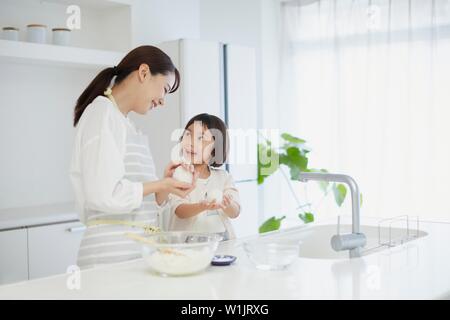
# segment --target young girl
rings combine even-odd
[[[239,195],[229,172],[218,168],[225,163],[228,151],[228,138],[226,125],[222,120],[215,116],[204,113],[192,118],[186,125],[181,141],[181,153],[184,160],[193,165],[196,176],[196,188],[185,198],[181,198],[175,195],[170,195],[170,211],[169,230],[186,230],[198,232],[222,233],[225,240],[235,238],[232,226],[229,220],[238,217],[240,212]],[[211,195],[222,195],[222,199],[211,199]]]

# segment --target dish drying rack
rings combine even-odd
[[[395,217],[381,219],[378,223],[377,230],[378,242],[373,245],[369,247],[364,247],[362,250],[362,255],[366,254],[371,251],[379,249],[385,247],[392,248],[398,246],[415,239],[419,237],[419,216],[400,215]],[[402,230],[402,232],[395,232],[398,230]]]
[[[381,246],[393,247],[407,242],[415,239],[419,237],[419,217],[417,216],[402,215],[396,217],[383,219],[378,222],[378,244]],[[406,231],[399,234],[393,235],[393,225],[395,229],[396,228],[402,228]],[[387,225],[387,232],[382,231]],[[406,229],[405,227],[403,224],[406,224]]]

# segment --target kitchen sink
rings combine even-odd
[[[261,236],[262,239],[268,237],[275,242],[293,242],[300,243],[299,256],[303,258],[320,259],[348,259],[349,255],[348,251],[342,251],[338,252],[333,250],[330,243],[331,237],[337,233],[337,228],[336,224],[326,224],[322,225],[314,225],[297,228],[288,229]],[[383,227],[367,225],[361,225],[361,232],[365,234],[368,241],[362,251],[362,256],[369,255],[382,250],[424,237],[428,234],[418,229],[412,230],[405,228]],[[349,224],[340,225],[340,234],[350,233],[352,226]]]

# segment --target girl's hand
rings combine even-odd
[[[222,206],[223,204],[224,210],[228,208],[232,205],[233,198],[230,195],[226,194],[223,197]]]
[[[240,207],[234,200],[232,196],[228,194],[224,194],[222,204],[224,213],[229,217],[234,219],[238,217],[240,213]]]
[[[200,204],[204,210],[216,210],[220,209],[225,210],[230,207],[231,207],[233,199],[232,198],[230,195],[225,195],[224,194],[222,203],[217,203],[216,200],[210,201],[210,202],[206,200],[200,202]]]
[[[194,173],[194,166],[192,165],[187,164],[183,163],[178,163],[170,162],[166,167],[164,171],[164,178],[170,178],[172,177],[175,170],[175,169],[181,165],[186,170],[192,173]],[[195,180],[195,177],[194,178]]]
[[[222,203],[217,203],[216,200],[210,201],[211,202],[204,200],[200,202],[200,206],[201,206],[203,210],[212,210],[225,209],[225,208]]]

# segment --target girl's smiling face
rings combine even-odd
[[[181,142],[183,158],[188,161],[192,164],[208,164],[212,156],[212,152],[214,148],[214,138],[210,130],[199,121],[195,121],[184,131]]]

